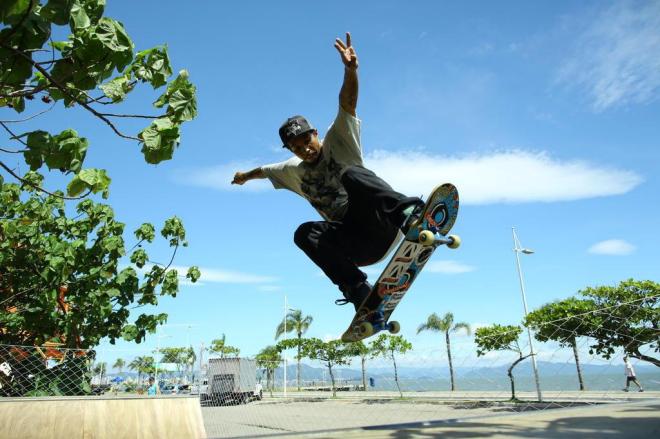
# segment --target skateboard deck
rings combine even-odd
[[[446,236],[454,224],[458,214],[459,198],[456,187],[447,183],[436,187],[432,192],[425,204],[421,217],[410,228],[364,302],[357,311],[348,328],[341,337],[343,342],[353,342],[361,340],[384,330],[394,334],[399,332],[400,326],[398,322],[389,320],[389,318],[433,253],[441,245],[446,245],[450,248],[457,248],[460,244],[460,238],[455,235]]]

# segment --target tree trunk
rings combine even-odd
[[[336,393],[335,380],[334,375],[332,370],[332,366],[330,362],[328,362],[327,365],[328,367],[331,380],[333,395],[333,397],[336,397]]]
[[[301,376],[300,378],[301,370],[301,360],[300,356],[301,344],[301,335],[299,332],[298,337],[297,358],[297,390],[300,391],[301,389]]]
[[[268,369],[268,374],[267,376],[270,380],[270,388],[269,386],[270,392],[270,396],[273,397],[274,383],[274,374],[275,370],[274,369],[270,369],[269,371]]]
[[[449,367],[450,373],[451,391],[455,391],[455,385],[453,367],[451,354],[450,341],[449,332],[447,331],[445,332],[446,340],[446,346],[448,358]]]
[[[394,354],[393,351],[391,354],[393,362],[395,375],[395,380],[397,387],[398,390],[400,394],[400,397],[403,398],[403,397],[398,380],[398,372]]]
[[[579,389],[580,391],[584,391],[585,389],[580,362],[577,348],[576,339],[574,336],[571,341],[572,346],[575,359],[578,377],[579,383]]]
[[[366,379],[366,370],[365,365],[366,361],[366,357],[363,356],[361,359],[362,377],[363,391],[365,391],[367,390]]]
[[[531,356],[531,355],[522,356],[520,353],[520,358],[515,361],[509,368],[507,373],[511,382],[511,391],[512,393],[511,400],[515,400],[516,399],[515,394],[515,387],[514,378],[512,372],[513,368],[519,363],[525,359]]]

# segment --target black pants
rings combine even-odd
[[[348,167],[342,176],[341,181],[348,194],[348,209],[342,221],[324,221],[308,222],[299,226],[294,235],[294,241],[323,271],[331,281],[344,291],[366,280],[367,276],[357,267],[373,264],[382,258],[394,240],[404,219],[402,212],[409,205],[421,203],[418,197],[407,197],[395,191],[383,180],[370,170],[359,166]]]

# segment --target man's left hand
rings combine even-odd
[[[344,43],[341,38],[337,38],[334,45],[341,57],[343,63],[347,69],[356,70],[358,67],[358,61],[356,53],[354,49],[351,44],[351,36],[348,31],[346,34],[346,42]]]

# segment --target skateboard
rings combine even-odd
[[[391,315],[438,246],[445,245],[452,249],[459,248],[461,241],[457,235],[447,235],[454,224],[457,217],[459,202],[458,192],[454,185],[447,183],[436,187],[428,198],[420,217],[410,228],[368,296],[357,311],[348,328],[341,337],[343,342],[355,342],[371,336],[383,330],[387,330],[394,335],[400,331],[400,324],[395,321],[388,321]]]

